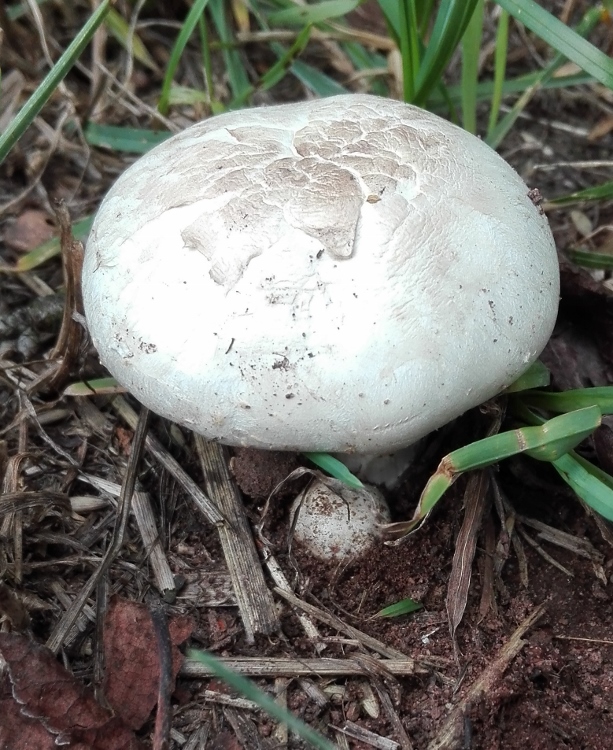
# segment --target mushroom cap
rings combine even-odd
[[[223,114],[194,125],[145,154],[120,177],[103,201],[87,242],[83,276],[85,311],[91,335],[102,361],[116,379],[153,411],[225,444],[291,450],[380,453],[402,448],[506,388],[536,359],[550,336],[557,312],[559,288],[558,264],[553,239],[546,218],[530,199],[526,185],[510,166],[482,141],[427,111],[396,101],[358,94]]]
[[[383,537],[383,525],[390,523],[390,511],[381,493],[373,487],[352,490],[339,481],[326,479],[324,483],[316,478],[296,499],[292,506],[290,514],[293,530],[293,539],[319,559],[338,562],[364,556]]]

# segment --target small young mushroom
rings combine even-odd
[[[223,114],[197,124],[161,144],[131,166],[114,185],[99,210],[87,244],[82,280],[87,323],[102,362],[143,404],[162,415],[221,443],[270,449],[375,454],[397,451],[501,391],[522,373],[547,344],[556,316],[559,288],[557,256],[548,223],[519,176],[484,142],[433,114],[400,102],[359,94]]]
[[[329,479],[325,481],[315,479],[297,498],[292,506],[291,513],[294,538],[315,557],[331,562],[343,562],[364,557],[376,542],[381,540],[383,526],[390,521],[389,508],[380,492],[375,488],[350,489],[337,480]]]

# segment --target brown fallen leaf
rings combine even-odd
[[[115,716],[96,701],[92,691],[83,685],[61,665],[47,648],[20,634],[0,633],[0,654],[6,663],[5,678],[0,685],[0,750],[15,750],[31,747],[41,750],[61,746],[67,750],[142,750],[142,745],[119,717]]]
[[[6,245],[20,252],[28,252],[51,238],[54,234],[53,222],[46,212],[36,209],[27,209],[8,227],[5,233],[4,238]]]
[[[21,706],[13,697],[9,679],[6,675],[0,682],[0,750],[12,750],[16,748],[35,748],[39,750],[57,750],[55,743],[55,736],[46,729],[41,722],[23,715]],[[73,745],[70,750],[75,750]]]
[[[108,703],[127,725],[138,730],[148,719],[157,701],[160,667],[160,663],[156,637],[150,612],[145,605],[116,596],[111,599],[104,622],[105,696]],[[172,645],[172,673],[173,685],[184,657],[176,647],[188,638],[194,626],[189,618],[176,617],[169,621],[169,632]]]

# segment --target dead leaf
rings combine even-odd
[[[465,507],[464,519],[456,541],[451,573],[449,578],[446,599],[446,607],[448,616],[450,632],[456,649],[456,631],[464,615],[469,593],[473,562],[476,550],[477,537],[487,505],[487,493],[489,485],[489,475],[486,471],[482,470],[471,474],[468,481],[464,495]]]
[[[60,745],[68,750],[142,750],[142,746],[122,720],[100,705],[95,699],[92,691],[84,686],[60,664],[47,648],[19,634],[0,633],[0,653],[6,664],[6,683],[0,689],[0,701],[2,720],[0,728],[0,750],[13,750],[17,748],[33,747],[42,750]]]
[[[53,223],[47,213],[41,210],[35,209],[27,209],[8,227],[5,233],[4,238],[5,243],[11,248],[20,252],[28,252],[43,243],[52,238],[54,234],[54,228]]]
[[[613,116],[607,115],[599,120],[591,129],[586,139],[590,142],[594,142],[603,138],[613,130]]]
[[[39,750],[57,750],[54,737],[39,721],[23,715],[21,706],[13,697],[8,676],[0,681],[0,715],[2,719],[0,723],[0,750],[11,750],[11,748],[35,748]]]
[[[104,622],[105,684],[105,697],[109,704],[128,726],[137,730],[147,721],[157,701],[160,668],[156,637],[150,613],[145,605],[115,596],[111,600]],[[192,620],[176,617],[169,622],[170,639],[173,645],[173,682],[179,671],[183,657],[177,646],[188,638],[193,628]]]

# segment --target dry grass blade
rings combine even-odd
[[[253,643],[256,633],[270,634],[277,631],[280,626],[272,596],[266,584],[253,537],[245,512],[241,496],[229,472],[228,465],[227,449],[216,443],[208,442],[199,435],[195,435],[196,450],[201,463],[205,484],[210,495],[223,515],[229,523],[218,527],[222,547],[231,578],[248,641]]]
[[[140,415],[132,444],[132,448],[122,487],[122,491],[119,501],[116,521],[111,542],[99,566],[83,587],[79,594],[61,619],[56,625],[46,644],[49,649],[55,653],[59,651],[64,638],[75,622],[80,612],[98,584],[109,568],[122,545],[130,513],[132,496],[135,488],[138,469],[144,448],[148,424],[149,411],[143,407]]]
[[[460,702],[455,706],[444,722],[436,736],[427,746],[427,750],[445,750],[452,747],[456,747],[462,728],[463,718],[469,707],[474,705],[501,680],[503,674],[511,662],[519,653],[525,644],[523,637],[544,613],[545,608],[542,604],[534,610],[521,624],[514,632],[508,641],[501,649],[496,657],[475,681],[467,691]]]
[[[146,553],[150,561],[158,589],[166,601],[174,600],[176,590],[174,577],[164,553],[150,499],[148,493],[136,491],[132,503],[132,509],[142,538]]]
[[[161,606],[157,605],[150,608],[151,616],[156,637],[159,656],[160,670],[154,735],[152,744],[153,750],[167,750],[170,743],[170,734],[172,717],[171,696],[173,690],[172,659],[171,641],[166,616]]]
[[[179,464],[162,446],[154,436],[148,434],[145,444],[147,450],[163,467],[167,471],[192,499],[200,511],[209,522],[215,525],[220,525],[226,523],[223,515],[210,499],[187,474]],[[112,405],[117,414],[134,430],[138,419],[136,413],[122,396],[118,396],[114,400]]]
[[[560,547],[568,550],[578,555],[597,563],[603,563],[604,556],[586,539],[570,534],[537,520],[522,516],[517,516],[517,520],[539,532],[538,537],[543,540]]]
[[[24,491],[18,492],[4,493],[0,498],[0,517],[8,513],[27,510],[41,506],[46,506],[55,505],[66,510],[70,511],[71,508],[70,501],[67,495],[61,493],[50,491]]]
[[[204,690],[202,696],[205,702],[215,703],[220,705],[224,705],[244,710],[257,711],[262,709],[256,702],[247,699],[234,697],[227,694],[211,690]]]
[[[413,750],[413,745],[393,704],[389,694],[378,681],[373,681],[384,710],[393,728],[400,747],[404,750]]]
[[[209,728],[208,724],[202,724],[191,736],[183,746],[182,750],[206,750]]]
[[[574,573],[560,563],[553,557],[546,552],[538,543],[536,540],[529,536],[525,530],[520,526],[518,526],[519,535],[535,549],[542,558],[555,567],[570,578],[574,578]]]
[[[64,646],[70,648],[79,637],[87,630],[90,622],[95,622],[96,616],[93,608],[86,604],[82,609],[74,625],[68,633],[64,641]],[[67,594],[60,580],[56,580],[51,582],[51,589],[65,610],[68,610],[72,604],[72,597]]]
[[[456,630],[462,620],[466,607],[471,578],[472,567],[476,549],[477,537],[486,507],[487,492],[489,485],[489,475],[487,471],[482,470],[472,474],[469,478],[464,495],[465,501],[465,513],[462,525],[456,541],[452,567],[447,589],[446,602],[450,631],[457,654]]]
[[[61,326],[55,346],[48,358],[54,363],[40,375],[27,389],[31,393],[43,388],[53,390],[61,387],[78,362],[83,330],[80,322],[75,318],[83,317],[83,306],[80,282],[84,251],[83,244],[73,237],[70,215],[63,201],[56,203],[56,215],[60,228],[61,235],[62,265],[64,279],[65,295],[64,311]]]
[[[0,486],[2,486],[9,461],[7,445],[6,441],[0,439]]]
[[[495,527],[491,512],[486,518],[485,529],[485,554],[483,558],[483,576],[481,596],[479,608],[479,612],[480,620],[483,620],[491,612],[495,617],[497,614],[497,608],[494,583],[495,581],[495,573],[494,562],[496,551]]]
[[[290,679],[283,677],[275,679],[274,689],[275,701],[283,711],[288,711],[288,706],[287,698],[288,696],[288,687],[290,683]],[[285,723],[278,723],[273,731],[272,735],[277,747],[281,748],[287,746],[289,738],[289,729]]]
[[[271,745],[263,738],[261,738],[253,721],[247,716],[230,707],[225,707],[223,713],[225,718],[233,730],[240,747],[247,748],[251,750],[272,750]]]
[[[28,432],[26,423],[22,422],[19,426],[18,453],[9,459],[6,465],[2,485],[2,492],[0,496],[0,517],[3,521],[0,525],[0,539],[8,545],[12,542],[13,560],[13,578],[18,583],[22,581],[23,573],[23,529],[22,508],[15,507],[11,508],[10,500],[6,503],[7,497],[17,493],[20,486],[20,478],[21,466],[30,458],[27,448]]]
[[[315,619],[319,620],[354,639],[367,648],[389,659],[402,660],[412,667],[415,673],[422,673],[430,671],[420,666],[411,658],[393,648],[347,624],[337,616],[323,610],[302,600],[293,594],[278,587],[274,588],[275,593],[296,607],[311,615]],[[387,668],[388,662],[383,665]]]
[[[353,722],[347,720],[342,727],[333,727],[335,731],[340,732],[350,737],[377,749],[378,750],[397,750],[401,747],[399,743],[384,737],[364,728]]]
[[[305,659],[245,657],[246,658],[222,658],[218,661],[234,672],[248,676],[272,677],[321,676],[371,676],[372,670],[370,666],[349,658],[310,658]],[[416,668],[412,659],[388,659],[380,661],[389,674],[396,677],[403,677],[421,673],[429,673],[430,670]],[[198,679],[211,676],[215,674],[202,662],[187,658],[181,669],[182,676]]]
[[[288,581],[280,566],[272,554],[265,552],[265,564],[272,579],[277,587],[291,594],[292,590]],[[316,650],[319,654],[326,646],[322,641],[316,626],[306,614],[298,613],[298,619],[306,634],[313,642]]]

